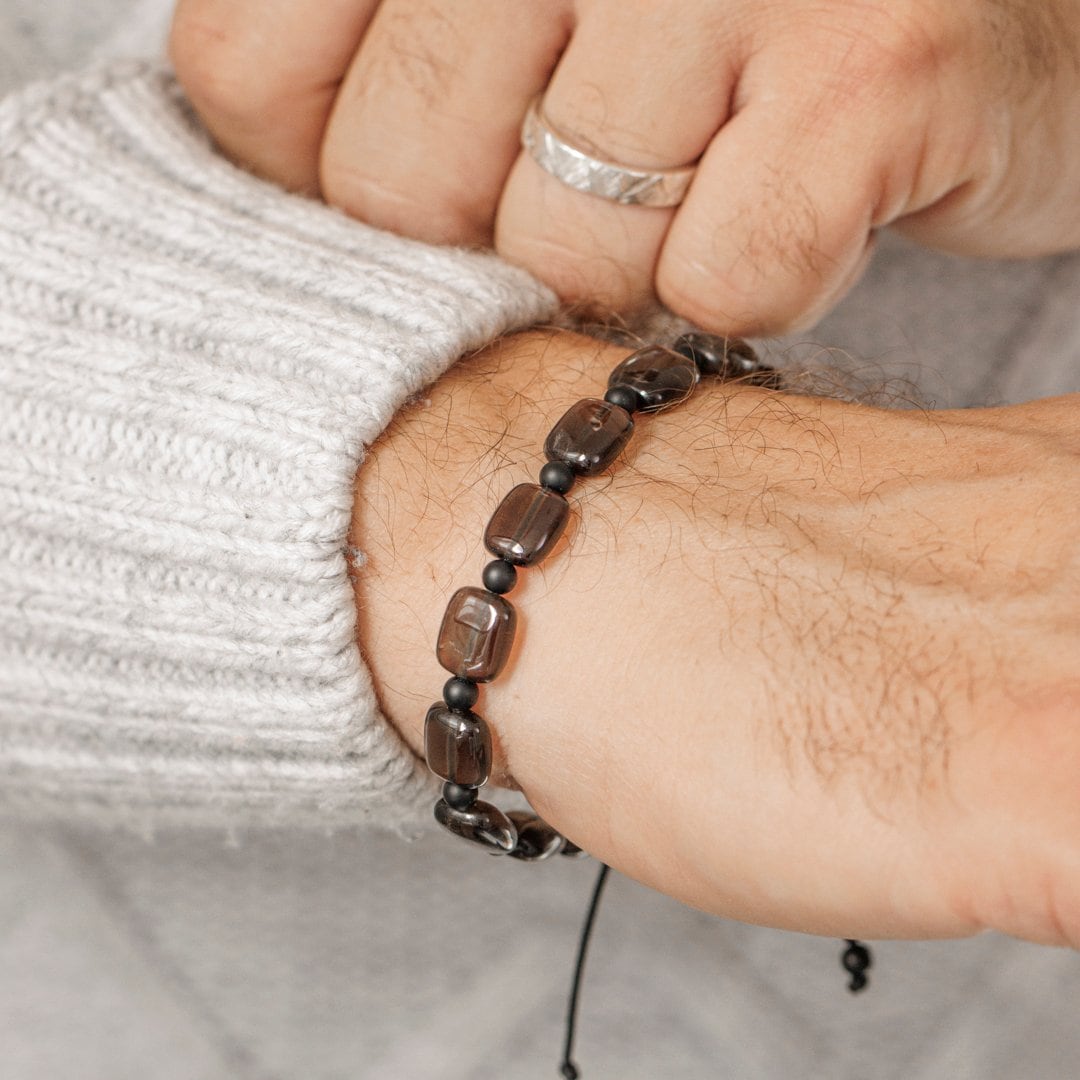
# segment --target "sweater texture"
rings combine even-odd
[[[400,407],[463,353],[553,313],[553,296],[527,275],[487,255],[434,249],[374,231],[315,202],[294,198],[224,162],[195,123],[169,74],[147,63],[115,63],[26,89],[0,106],[0,609],[0,805],[24,815],[62,815],[148,828],[161,821],[339,824],[368,819],[404,828],[430,813],[433,782],[381,716],[355,637],[355,607],[345,561],[352,479],[365,451]]]

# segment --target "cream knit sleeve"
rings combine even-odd
[[[77,816],[144,829],[168,822],[338,825],[366,821],[407,828],[430,813],[431,782],[380,714],[355,639],[354,608],[345,559],[352,479],[364,452],[403,401],[439,376],[464,351],[553,313],[553,298],[531,278],[489,256],[427,247],[371,230],[311,201],[287,195],[223,162],[194,123],[168,74],[149,65],[115,64],[26,90],[0,105],[0,812],[30,816]]]

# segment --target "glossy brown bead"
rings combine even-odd
[[[437,639],[437,656],[440,663],[453,674],[478,682],[489,682],[501,671],[511,651],[516,627],[516,612],[510,602],[500,596],[480,588],[468,586],[457,590],[449,601]]]
[[[430,769],[444,780],[465,787],[479,787],[486,783],[490,773],[492,750],[490,730],[484,720],[473,712],[453,710],[441,701],[429,708],[425,721],[425,757]]]
[[[545,557],[564,532],[569,517],[569,504],[561,494],[530,483],[523,483],[514,487],[502,501],[490,519],[484,534],[484,542],[488,551],[509,563],[520,566],[533,566]]]
[[[699,380],[698,370],[693,360],[681,354],[660,346],[650,346],[634,353],[615,368],[609,377],[608,388],[628,387],[637,392],[639,411],[649,412],[680,403],[690,395]]]
[[[630,414],[622,408],[599,399],[590,398],[579,401],[568,410],[549,433],[543,449],[548,460],[564,462],[579,475],[593,475],[606,469],[618,455],[632,434],[634,425]]]
[[[435,805],[434,815],[439,824],[457,836],[485,847],[493,854],[509,854],[517,844],[517,834],[514,826],[507,816],[495,806],[479,800],[466,809],[455,809],[441,798]]]

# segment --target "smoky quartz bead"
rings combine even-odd
[[[681,353],[659,346],[652,346],[635,352],[612,371],[608,381],[608,388],[627,387],[636,391],[639,400],[638,409],[647,412],[678,404],[688,397],[698,382],[699,374],[694,360]]]
[[[455,675],[477,682],[491,681],[501,671],[511,651],[516,627],[516,611],[510,603],[502,597],[483,589],[467,586],[457,590],[449,601],[437,639],[437,657],[442,666]]]
[[[445,781],[465,787],[481,787],[489,777],[492,752],[491,734],[487,724],[481,717],[471,712],[452,709],[440,701],[430,707],[425,718],[425,758],[430,769]]]
[[[503,812],[491,804],[478,800],[466,809],[455,809],[442,798],[436,803],[434,810],[435,819],[445,828],[459,837],[487,847],[492,854],[507,854],[513,850],[517,842],[515,826]]]
[[[577,475],[593,475],[602,471],[611,464],[625,445],[633,431],[634,423],[629,413],[620,407],[598,399],[588,398],[578,402],[569,409],[549,433],[544,448],[545,454],[550,461],[558,461],[568,465]]]
[[[510,853],[512,857],[525,861],[540,861],[560,852],[563,846],[564,839],[556,830],[537,815],[528,811],[509,811],[508,816],[514,825],[517,832],[517,844],[514,850]]]
[[[484,544],[491,553],[511,564],[529,566],[539,563],[548,553],[564,532],[569,516],[569,505],[563,495],[535,484],[523,483],[514,487],[502,501],[490,519],[484,534]]]

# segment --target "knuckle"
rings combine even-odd
[[[603,318],[614,312],[627,313],[645,307],[653,296],[650,275],[646,269],[607,254],[602,247],[591,244],[580,246],[574,241],[551,235],[500,228],[496,235],[496,251],[506,259],[530,271],[582,315]]]
[[[865,104],[868,99],[906,95],[914,85],[925,86],[965,44],[960,22],[948,13],[925,8],[919,3],[891,4],[875,2],[864,4],[855,17],[828,28],[821,56],[826,58],[823,87],[827,95],[835,101]]]
[[[401,10],[391,6],[384,9],[378,26],[381,48],[372,51],[367,81],[358,88],[362,95],[366,90],[403,83],[414,96],[432,110],[444,106],[462,75],[453,58],[463,52],[462,29],[460,21],[447,14],[443,5],[435,3],[405,5]]]
[[[716,333],[745,333],[748,325],[756,327],[756,313],[748,310],[746,304],[733,299],[721,280],[706,267],[696,260],[664,255],[659,265],[655,284],[658,297],[666,307],[702,329]]]
[[[759,337],[782,334],[798,328],[803,318],[803,310],[786,310],[770,304],[755,304],[736,297],[729,291],[725,291],[722,284],[714,279],[704,287],[697,289],[682,289],[665,284],[658,284],[658,296],[665,306],[703,330],[728,336]]]
[[[784,272],[782,279],[783,289],[776,289],[774,283],[781,280],[778,274],[768,272],[769,265],[782,267],[792,259],[786,250],[781,254],[772,249],[762,250],[756,243],[752,251],[732,264],[729,260],[722,263],[706,255],[665,251],[658,268],[656,284],[657,295],[666,306],[703,329],[716,333],[750,336],[777,334],[793,329],[813,303],[812,289],[808,283]]]
[[[203,12],[201,4],[194,2],[180,7],[173,22],[169,39],[169,54],[179,82],[198,111],[233,123],[242,124],[265,115],[273,106],[276,95],[263,67],[259,64],[255,50],[229,27],[215,20],[211,12]]]
[[[961,875],[956,894],[957,906],[972,923],[1048,944],[1080,948],[1080,794],[1074,781],[1080,758],[1080,731],[1075,720],[1080,711],[1080,680],[1069,674],[1049,679],[1049,686],[1025,686],[1021,705],[1009,700],[1016,692],[992,703],[995,717],[1006,717],[1005,726],[987,734],[989,758],[977,758],[978,774],[970,764],[962,775],[971,777],[959,792],[988,824],[987,836],[994,837],[992,852],[983,854],[982,875]]]

